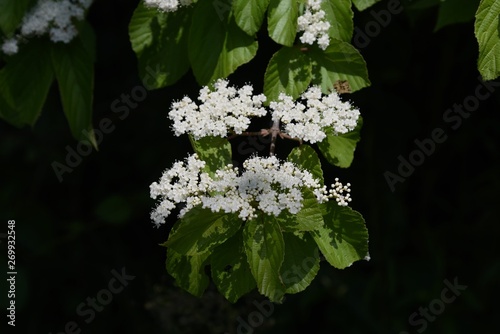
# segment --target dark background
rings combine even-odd
[[[364,215],[370,234],[371,261],[360,262],[345,270],[333,269],[323,262],[318,276],[306,291],[287,297],[255,331],[273,333],[395,333],[424,331],[422,323],[412,327],[408,320],[411,314],[439,299],[446,280],[468,286],[441,314],[426,324],[425,333],[499,333],[500,326],[497,321],[500,271],[498,238],[499,228],[499,113],[500,93],[496,92],[454,130],[443,119],[444,112],[474,93],[479,84],[476,63],[478,48],[473,32],[473,22],[448,26],[436,32],[437,7],[419,10],[405,6],[405,12],[393,16],[389,25],[360,50],[367,62],[372,86],[348,96],[361,110],[365,123],[352,167],[346,171],[324,166],[328,179],[338,176],[352,183],[353,208]],[[233,305],[224,300],[211,284],[203,299],[195,298],[177,288],[164,269],[165,249],[157,245],[167,239],[168,228],[154,229],[148,216],[155,202],[149,198],[149,187],[174,160],[184,158],[190,149],[187,137],[173,137],[167,115],[170,103],[186,94],[194,98],[199,88],[190,73],[174,86],[150,92],[123,120],[111,111],[111,103],[140,84],[136,60],[128,40],[127,26],[137,1],[100,1],[93,5],[88,18],[97,33],[97,54],[94,107],[94,126],[105,117],[112,119],[114,131],[104,135],[98,152],[93,152],[59,182],[51,166],[54,161],[64,163],[67,147],[76,148],[60,106],[57,88],[53,87],[40,119],[34,128],[17,129],[0,121],[1,188],[0,197],[2,220],[15,219],[17,242],[17,326],[13,332],[38,333],[62,333],[67,322],[75,321],[84,333],[236,333],[241,319],[246,320],[258,308],[251,302],[264,300],[255,292]],[[435,128],[443,128],[448,140],[437,145],[434,153],[392,192],[384,178],[385,171],[397,172],[399,155],[406,158],[417,148],[413,140],[429,138]],[[77,306],[107,287],[114,269],[120,272],[123,267],[134,278],[89,324],[76,311]],[[264,32],[259,37],[259,54],[253,62],[240,68],[230,79],[237,85],[250,82],[261,92],[264,67],[277,46],[267,40]],[[373,18],[369,11],[355,13],[355,26],[362,30]],[[2,308],[6,308],[6,281],[1,279]],[[386,0],[372,7],[377,12],[386,8]],[[6,254],[4,239],[0,248]],[[2,272],[6,271],[2,254]]]

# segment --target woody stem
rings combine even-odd
[[[271,137],[270,152],[270,156],[274,156],[277,136],[280,132],[280,123],[279,118],[278,120],[274,120],[273,123],[272,127],[270,129]]]

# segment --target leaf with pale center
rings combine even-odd
[[[197,140],[190,135],[189,136],[190,142],[199,159],[204,161],[206,164],[204,171],[213,176],[218,169],[221,169],[231,163],[231,155],[232,155],[230,142],[225,138],[209,136],[201,138]]]
[[[269,5],[268,14],[268,31],[269,35],[276,43],[291,47],[294,43],[297,32],[298,8],[296,0],[271,0]]]
[[[233,11],[235,16],[235,20],[239,27],[249,35],[252,36],[258,32],[264,20],[266,11],[268,7],[270,0],[234,0],[232,4]]]
[[[207,260],[211,254],[208,252],[192,256],[188,256],[180,254],[169,248],[167,252],[166,268],[168,273],[174,278],[179,286],[193,295],[198,297],[202,296],[209,283],[209,278],[205,273],[204,267],[208,264]]]
[[[223,212],[213,212],[209,209],[205,209],[200,207],[194,207],[185,214],[174,226],[165,245],[184,255],[197,255],[203,253],[212,251],[216,247],[224,242],[238,231],[241,225],[241,221],[235,214],[227,214]]]
[[[259,292],[267,297],[273,302],[281,303],[285,292],[285,288],[280,275],[280,270],[284,257],[284,245],[283,236],[279,226],[274,217],[261,213],[258,217],[246,222],[243,233],[243,237],[246,255],[252,274],[256,281]]]

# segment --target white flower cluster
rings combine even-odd
[[[322,0],[307,0],[304,14],[298,17],[298,32],[304,32],[300,38],[300,42],[312,45],[316,40],[321,49],[325,50],[329,45],[330,41],[328,33],[331,24],[325,20],[326,13],[321,8]]]
[[[303,189],[311,189],[319,202],[322,203],[333,197],[341,205],[346,205],[350,198],[342,195],[343,190],[349,192],[348,188],[336,183],[337,188],[331,189],[329,194],[325,186],[321,186],[319,181],[314,178],[310,172],[302,170],[290,162],[281,162],[275,157],[264,158],[254,157],[246,160],[243,165],[244,169],[240,175],[238,169],[229,165],[217,171],[213,177],[202,171],[205,165],[194,153],[183,162],[176,162],[171,169],[166,170],[161,178],[159,183],[155,182],[150,186],[151,195],[153,199],[160,197],[161,201],[151,215],[152,219],[157,227],[161,225],[178,203],[185,203],[185,207],[180,211],[179,218],[198,204],[215,212],[238,213],[239,218],[245,220],[255,218],[257,209],[269,215],[278,216],[284,209],[295,215],[302,209]]]
[[[240,89],[229,87],[227,80],[217,80],[214,85],[215,90],[213,92],[206,86],[201,89],[198,99],[203,103],[199,106],[189,98],[185,97],[180,101],[173,103],[168,117],[174,122],[172,127],[176,136],[186,133],[192,134],[196,139],[207,136],[214,136],[225,137],[230,130],[239,135],[247,129],[250,124],[250,117],[255,116],[262,116],[266,115],[267,111],[262,105],[266,98],[263,94],[252,96],[253,90],[252,86],[246,85]]]
[[[168,12],[172,12],[176,11],[179,7],[184,6],[188,6],[194,1],[190,0],[179,0],[181,1],[175,0],[145,0],[145,5],[149,7],[155,7],[163,11]]]
[[[201,172],[205,165],[204,161],[199,160],[196,154],[187,157],[186,162],[177,162],[169,169],[164,172],[159,183],[155,182],[150,185],[150,192],[151,198],[156,199],[159,195],[162,200],[156,209],[152,212],[151,217],[154,222],[158,226],[164,222],[164,218],[170,215],[171,211],[175,208],[175,204],[185,202],[186,206],[181,211],[179,216],[183,216],[189,210],[200,203],[199,195],[203,190],[207,188],[209,180],[208,174]]]
[[[40,36],[48,33],[52,42],[59,42],[68,43],[79,33],[73,23],[73,19],[82,20],[86,9],[91,5],[92,0],[39,0],[32,10],[23,18],[19,33],[13,37],[4,41],[2,45],[2,51],[8,55],[12,55],[18,52],[18,44],[21,39],[32,36]]]
[[[273,111],[273,120],[280,119],[284,126],[286,133],[292,137],[297,138],[312,143],[321,142],[326,136],[325,131],[327,127],[331,127],[335,135],[347,133],[355,128],[360,114],[359,110],[355,108],[348,102],[343,102],[337,93],[333,92],[323,97],[320,87],[313,86],[301,95],[302,100],[306,100],[305,104],[298,101],[294,103],[293,98],[283,93],[279,95],[278,102],[271,102],[270,107]]]
[[[344,186],[341,182],[340,183],[338,178],[335,178],[335,182],[336,183],[332,184],[332,187],[329,191],[329,197],[334,198],[339,206],[348,206],[349,202],[351,202],[352,198],[350,196],[350,188],[351,184],[349,183],[345,184]],[[344,196],[344,192],[346,193]]]

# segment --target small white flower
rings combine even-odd
[[[7,54],[14,54],[18,52],[17,43],[23,38],[48,34],[52,42],[59,42],[68,43],[76,37],[78,32],[74,23],[75,20],[79,21],[83,20],[85,11],[90,7],[92,0],[80,0],[76,1],[66,0],[39,0],[35,6],[23,17],[21,25],[19,28],[19,34],[9,40],[5,41],[2,47],[2,51]]]
[[[325,20],[326,13],[321,8],[322,0],[307,0],[304,13],[298,17],[298,26],[297,28],[298,32],[304,32],[300,38],[301,43],[312,44],[317,41],[320,48],[324,50],[328,47],[330,42],[328,32],[330,28],[330,23]]]
[[[280,94],[278,100],[270,103],[270,107],[273,111],[273,120],[279,120],[283,123],[286,133],[292,137],[311,143],[321,142],[326,136],[325,130],[330,127],[335,135],[347,133],[355,128],[360,114],[359,110],[353,107],[350,103],[341,101],[339,95],[335,92],[330,93],[329,95],[323,96],[319,87],[313,86],[303,93],[301,97],[302,101],[294,102],[291,97],[285,94]]]
[[[247,129],[250,124],[250,117],[267,115],[267,111],[261,106],[266,99],[263,94],[252,96],[253,90],[251,86],[247,85],[239,89],[233,87],[229,87],[227,80],[217,80],[214,85],[214,91],[212,91],[206,86],[201,89],[198,99],[202,104],[198,105],[188,97],[184,97],[181,101],[174,102],[169,113],[169,117],[173,122],[173,127],[174,133],[178,136],[185,133],[191,134],[197,139],[207,136],[213,136],[226,137],[229,131],[240,134]]]
[[[19,48],[18,44],[18,40],[15,38],[11,38],[6,40],[5,40],[3,44],[2,45],[2,52],[3,52],[7,55],[12,55],[17,53]]]
[[[183,162],[177,162],[169,169],[164,172],[159,183],[155,182],[150,185],[150,194],[153,199],[160,197],[161,201],[155,210],[151,214],[152,219],[157,226],[164,223],[164,218],[170,215],[172,209],[174,209],[176,204],[185,202],[186,206],[181,213],[181,215],[200,203],[198,196],[201,189],[204,189],[207,176],[201,172],[205,165],[204,161],[199,160],[196,154],[190,156]]]
[[[329,197],[331,198],[335,198],[335,199],[339,206],[348,206],[348,203],[352,200],[350,196],[350,182],[345,185],[341,183],[340,183],[338,178],[335,178],[335,182],[336,183],[332,184],[332,189],[329,190]]]
[[[175,0],[145,0],[145,5],[149,7],[154,7],[166,12],[172,12],[176,11],[179,7],[183,6],[187,6],[191,4],[193,0],[179,0],[181,1]]]
[[[281,162],[275,157],[264,158],[254,157],[244,161],[242,172],[230,165],[216,171],[212,177],[202,171],[205,165],[194,153],[183,162],[177,162],[169,169],[165,171],[159,183],[155,182],[150,186],[152,199],[160,198],[160,202],[150,215],[156,226],[163,224],[166,217],[170,215],[176,204],[185,203],[179,215],[181,217],[192,208],[199,205],[214,212],[237,213],[239,218],[243,220],[251,219],[257,217],[257,210],[269,215],[278,216],[284,209],[292,214],[296,214],[302,209],[303,191],[308,188],[314,193],[318,202],[322,203],[333,197],[342,205],[350,200],[349,195],[344,196],[343,192],[348,190],[337,182],[329,193],[311,173],[298,167],[290,162]]]

